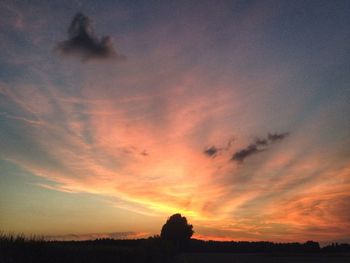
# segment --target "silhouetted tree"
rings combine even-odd
[[[193,226],[189,224],[188,223],[186,217],[182,217],[181,214],[175,214],[171,216],[170,216],[166,222],[163,226],[161,230],[161,238],[167,240],[171,241],[174,245],[180,248],[184,246],[190,239],[194,232],[193,230]]]

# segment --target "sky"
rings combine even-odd
[[[195,238],[218,240],[265,240],[282,242],[314,240],[322,242],[350,242],[350,15],[350,1],[246,1],[0,1],[0,230],[6,232],[42,235],[56,239],[86,239],[99,237],[136,238],[159,234],[162,225],[171,214],[180,213],[194,226]]]

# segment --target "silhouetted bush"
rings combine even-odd
[[[323,247],[322,250],[323,252],[332,253],[343,253],[345,252],[350,253],[350,244],[343,243],[339,244],[337,243],[331,243],[333,244]]]
[[[175,214],[168,218],[168,219],[161,229],[161,238],[165,240],[167,240],[171,242],[178,248],[182,248],[187,244],[194,232],[193,230],[193,226],[189,224],[188,223],[186,217],[182,217],[181,214]]]

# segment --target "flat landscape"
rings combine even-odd
[[[180,256],[178,262],[181,263],[223,263],[346,263],[350,262],[350,253],[336,254],[283,254],[257,254],[251,253],[247,254],[225,253],[188,253]]]
[[[0,263],[94,263],[114,263],[119,262],[138,263],[142,262],[149,263],[226,263],[328,263],[350,263],[350,245],[346,244],[332,244],[321,248],[317,242],[309,241],[305,243],[283,243],[261,242],[231,242],[207,241],[191,239],[181,244],[177,242],[158,237],[154,237],[146,239],[122,240],[103,239],[91,241],[58,241],[32,240],[19,236],[4,235],[0,237]]]

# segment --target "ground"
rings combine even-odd
[[[184,254],[179,257],[179,263],[207,263],[211,262],[216,263],[350,263],[350,254],[290,254],[286,255],[272,254],[243,254],[221,253],[190,253],[188,254]]]

